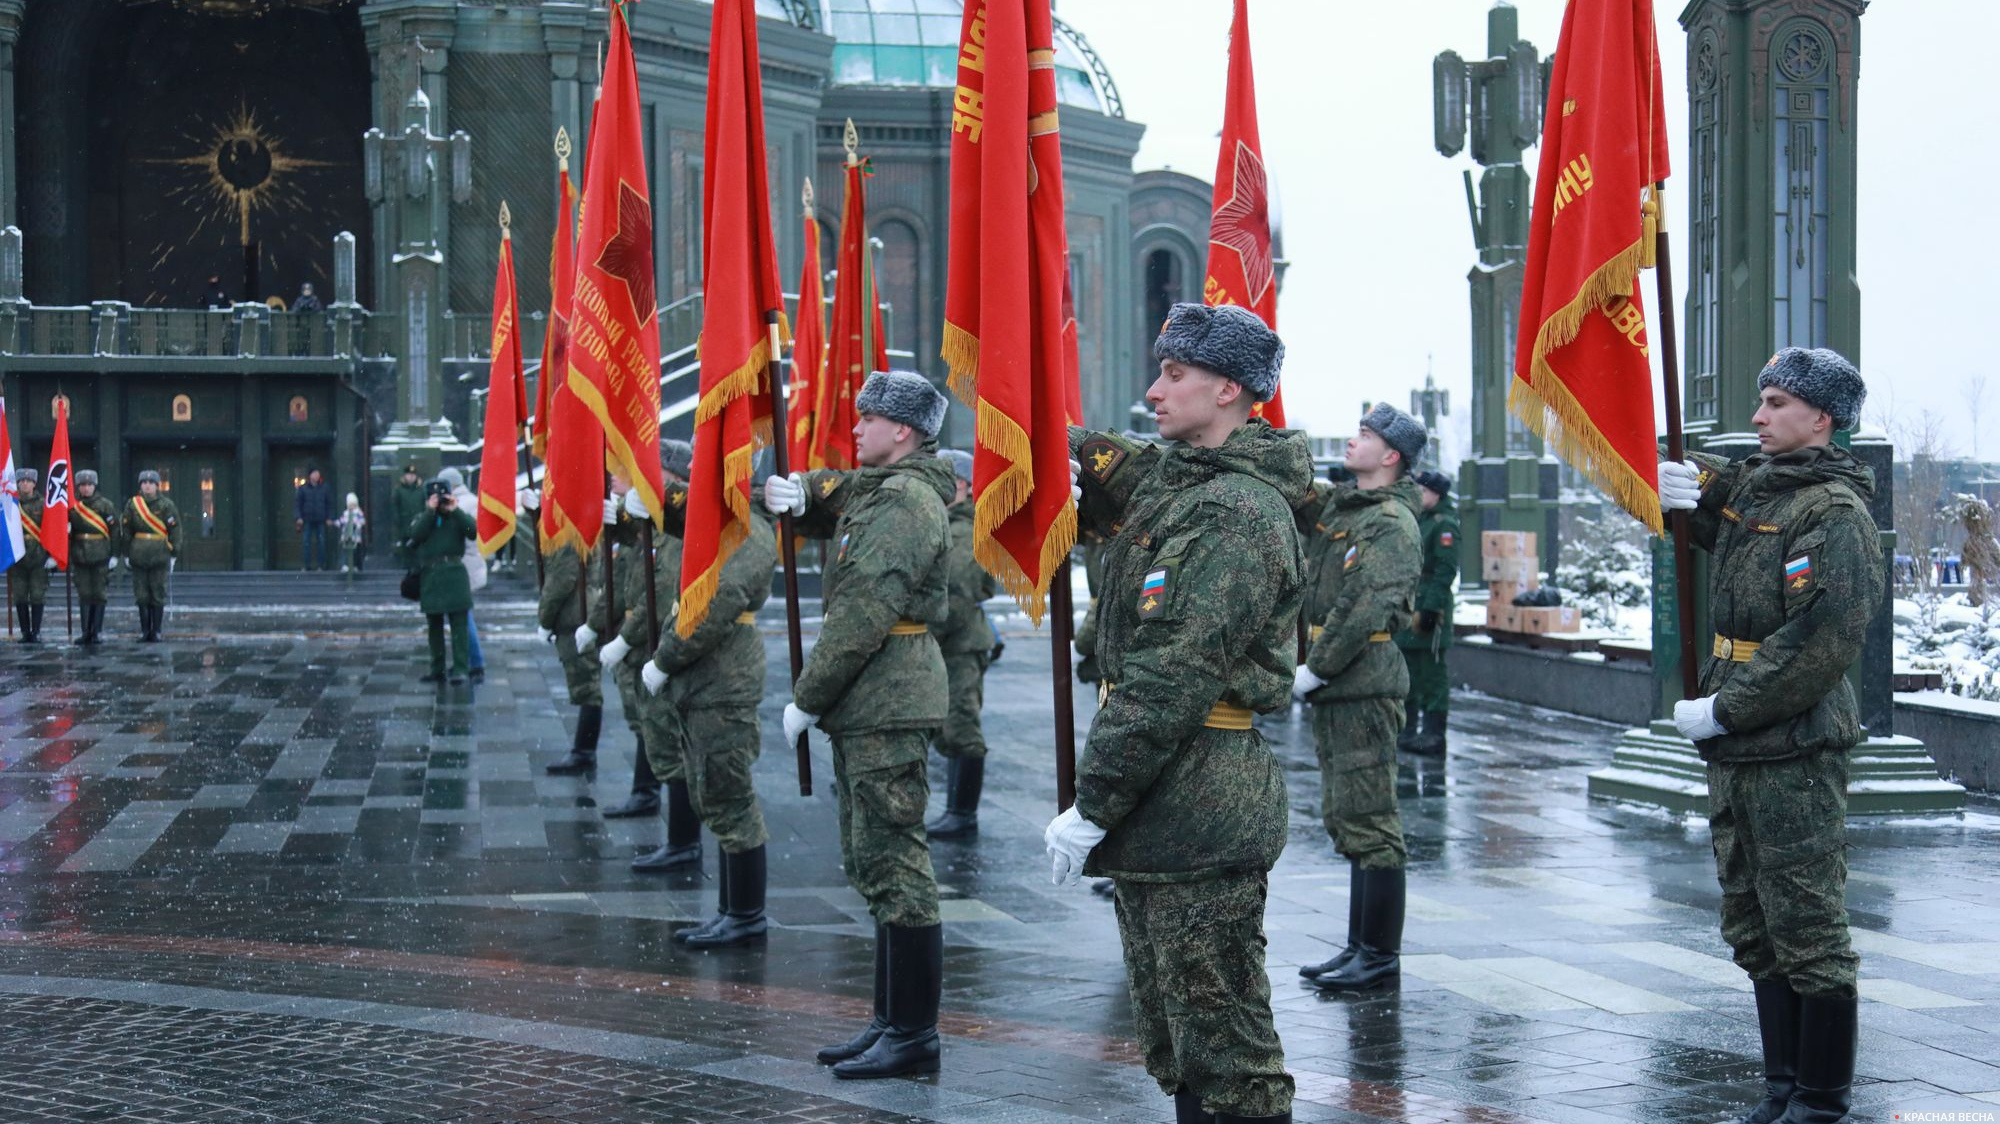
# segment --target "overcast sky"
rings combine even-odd
[[[1262,140],[1280,204],[1288,269],[1278,321],[1288,347],[1284,392],[1292,423],[1320,432],[1348,433],[1364,399],[1382,398],[1404,407],[1430,360],[1457,413],[1447,432],[1460,442],[1470,402],[1467,270],[1476,258],[1459,175],[1471,157],[1442,158],[1432,145],[1430,62],[1444,48],[1483,58],[1488,0],[1428,0],[1371,6],[1311,0],[1249,0]],[[1945,439],[1961,455],[1972,451],[1975,423],[1961,390],[1970,376],[1992,365],[1983,338],[2000,231],[1992,200],[2000,174],[1985,70],[1940,56],[1942,42],[2000,42],[2000,4],[1990,0],[1877,0],[1861,20],[1859,262],[1862,296],[1862,370],[1870,386],[1869,421],[1910,425],[1927,409],[1943,419]],[[1226,76],[1230,0],[1057,0],[1058,15],[1085,34],[1112,71],[1129,117],[1148,126],[1135,166],[1213,175]],[[1686,227],[1686,39],[1672,1],[1656,4],[1676,176],[1668,183],[1672,230]],[[1563,0],[1518,0],[1521,34],[1546,56],[1556,45]],[[1994,378],[1979,425],[1983,457],[2000,457],[2000,378]],[[1685,293],[1687,240],[1677,234],[1675,272]]]

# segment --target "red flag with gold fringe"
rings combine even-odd
[[[496,270],[490,338],[489,384],[485,409],[476,526],[479,551],[488,556],[499,550],[516,533],[516,444],[526,414],[524,366],[519,335],[517,291],[510,234],[503,202],[501,242]]]
[[[771,439],[770,371],[776,360],[767,313],[779,314],[778,336],[784,335],[783,305],[769,205],[756,20],[753,0],[716,0],[713,8],[707,98],[703,193],[704,314],[700,344],[700,385],[683,550],[682,583],[676,629],[685,638],[707,615],[724,563],[751,530],[750,480],[756,451]]]
[[[813,212],[813,188],[808,178],[803,195],[805,212],[803,221],[804,249],[794,341],[791,350],[790,391],[787,404],[788,444],[788,465],[799,472],[826,466],[811,456],[816,400],[825,365],[825,312],[822,286],[818,221]]]
[[[532,453],[543,461],[542,489],[544,498],[540,510],[539,542],[545,554],[566,537],[561,530],[567,516],[552,500],[552,467],[549,454],[557,396],[568,366],[568,320],[573,299],[575,195],[568,169],[568,139],[565,133],[558,140],[564,152],[560,162],[559,211],[552,243],[550,273],[551,302],[544,342],[541,372],[537,380],[537,404],[531,439]]]
[[[1508,406],[1526,425],[1657,535],[1663,527],[1657,487],[1657,440],[1647,324],[1638,277],[1654,250],[1657,199],[1644,198],[1669,172],[1659,60],[1650,0],[1573,0],[1566,8],[1550,82],[1524,273],[1515,370]]]
[[[1064,295],[1068,271],[1051,11],[1048,0],[989,0],[965,5],[953,108],[949,264],[943,351],[954,392],[976,410],[974,555],[1039,624],[1052,579],[1066,579],[1077,516],[1069,492],[1067,423],[1076,395],[1064,338]]]
[[[1246,0],[1235,0],[1230,40],[1225,112],[1213,190],[1212,212],[1203,301],[1210,306],[1236,304],[1253,311],[1271,330],[1276,331],[1276,291],[1267,172],[1263,161],[1257,115]],[[1281,429],[1286,424],[1281,386],[1268,402],[1257,405],[1256,413]]]
[[[864,178],[871,173],[850,148],[845,173],[845,190],[839,239],[831,328],[824,378],[814,400],[814,432],[809,455],[823,468],[855,468],[854,427],[858,419],[853,403],[869,372],[888,368],[879,296],[875,281],[867,228]],[[850,145],[854,137],[851,120],[848,125]]]

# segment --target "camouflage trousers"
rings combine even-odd
[[[1845,897],[1845,824],[1849,759],[1846,751],[1832,750],[1774,762],[1709,763],[1710,825],[1722,892],[1721,931],[1739,965],[1753,979],[1785,978],[1800,995],[1813,998],[1854,998],[1859,957],[1851,950]]]
[[[656,781],[662,784],[684,780],[685,775],[681,749],[686,732],[679,713],[664,697],[651,696],[646,691],[638,669],[629,661],[621,661],[611,670],[628,726],[643,745],[646,760]]]
[[[739,707],[703,707],[680,711],[684,735],[681,739],[682,770],[696,815],[715,837],[722,851],[737,854],[765,844],[769,838],[752,777],[752,767],[761,752],[761,730],[755,704]]]
[[[936,749],[945,758],[984,758],[987,752],[981,721],[983,702],[983,680],[987,664],[987,654],[982,651],[945,654],[948,686],[948,709],[945,722],[936,739]]]
[[[1321,771],[1323,822],[1339,853],[1369,870],[1399,869],[1406,865],[1406,853],[1396,792],[1397,766],[1396,738],[1404,722],[1402,701],[1395,699],[1361,699],[1312,704],[1311,722]]]
[[[574,638],[574,629],[558,629],[554,633],[554,644],[564,675],[570,703],[576,706],[594,705],[601,706],[603,702],[602,678],[603,671],[594,654],[578,652]]]
[[[104,604],[108,598],[109,569],[107,564],[88,565],[72,564],[70,571],[78,602],[82,604]]]
[[[1115,903],[1136,1033],[1148,1072],[1169,1095],[1184,1088],[1200,1098],[1205,1111],[1252,1117],[1276,1116],[1290,1111],[1295,1083],[1284,1067],[1283,1048],[1274,1027],[1263,930],[1268,877],[1262,872],[1191,882],[1117,882]]]
[[[1449,712],[1449,684],[1445,652],[1429,648],[1415,649],[1401,649],[1408,670],[1410,685],[1407,704],[1422,711],[1443,714]]]
[[[13,604],[39,605],[45,602],[51,573],[39,564],[32,565],[22,564],[9,568],[8,576]]]
[[[884,730],[833,737],[833,753],[842,863],[851,885],[867,901],[872,917],[880,924],[925,928],[940,923],[937,886],[922,822],[929,794],[925,749],[933,732],[928,730]]]
[[[168,566],[156,566],[132,566],[131,571],[135,604],[142,607],[163,607],[167,601]]]

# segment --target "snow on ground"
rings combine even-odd
[[[1900,670],[1941,673],[1945,693],[1970,699],[2000,702],[2000,605],[1971,606],[1964,592],[1946,596],[1927,591],[1912,598],[1897,598],[1894,603],[1895,665]]]

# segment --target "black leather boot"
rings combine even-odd
[[[978,805],[983,787],[984,758],[950,758],[948,765],[946,811],[938,818],[925,826],[927,837],[943,839],[958,839],[976,836],[978,832]]]
[[[1422,756],[1443,756],[1446,751],[1446,731],[1447,713],[1440,711],[1422,711],[1421,716],[1421,730],[1410,741],[1407,747],[1409,752]]]
[[[937,1028],[942,978],[942,926],[909,927],[885,926],[889,948],[889,1028],[865,1051],[833,1066],[834,1076],[846,1079],[864,1079],[937,1072],[940,1065],[940,1040]]]
[[[157,642],[159,638],[157,617],[158,609],[153,606],[139,606],[141,641],[149,643]]]
[[[658,871],[689,865],[698,865],[701,857],[700,822],[692,807],[686,781],[671,781],[667,783],[666,819],[667,833],[665,845],[633,861],[632,869],[640,871]]]
[[[41,604],[31,605],[32,637],[33,642],[40,642],[43,623],[45,605]]]
[[[1784,978],[1752,981],[1762,1046],[1766,1089],[1764,1099],[1740,1120],[1738,1124],[1771,1124],[1783,1115],[1796,1087],[1799,1049],[1800,999]]]
[[[32,616],[32,606],[25,602],[14,605],[16,617],[19,625],[20,643],[34,643],[36,639]]]
[[[579,709],[577,727],[573,745],[566,756],[544,767],[546,774],[553,775],[578,775],[594,771],[596,750],[602,723],[603,710],[600,704],[584,704]]]
[[[889,951],[885,927],[877,924],[875,940],[873,1013],[870,1021],[855,1038],[843,1043],[825,1047],[816,1052],[816,1060],[823,1065],[831,1065],[860,1055],[872,1046],[889,1029],[888,1014],[888,995]]]
[[[724,883],[726,887],[727,906],[721,918],[703,931],[689,936],[682,942],[693,948],[711,948],[751,943],[765,937],[768,927],[765,911],[766,868],[766,848],[760,845],[744,852],[723,855]]]
[[[1858,1000],[1807,998],[1799,1000],[1799,1056],[1796,1087],[1785,1111],[1772,1124],[1833,1124],[1848,1118],[1855,1061]]]
[[[99,641],[99,630],[104,606],[100,604],[86,604],[82,606],[83,631],[79,642],[85,645],[96,645]]]
[[[1358,864],[1350,859],[1350,886],[1347,930],[1345,947],[1331,959],[1320,963],[1301,966],[1298,971],[1301,977],[1310,979],[1345,966],[1357,953],[1359,947],[1363,901],[1361,872]]]
[[[605,809],[601,814],[606,818],[635,818],[654,815],[660,811],[659,785],[648,762],[643,736],[636,741],[634,778],[630,794],[625,801]]]
[[[1398,736],[1397,743],[1398,749],[1402,751],[1408,751],[1419,732],[1419,720],[1420,712],[1417,706],[1413,703],[1406,702],[1405,711],[1406,721]]]
[[[1199,1096],[1183,1088],[1174,1092],[1175,1124],[1214,1124],[1216,1117],[1203,1110]]]
[[[1405,871],[1400,868],[1392,870],[1360,870],[1363,905],[1359,947],[1354,958],[1340,968],[1313,978],[1313,986],[1326,991],[1348,991],[1372,988],[1398,979],[1400,974],[1400,944],[1404,921],[1406,888]]]
[[[674,933],[672,939],[679,943],[687,943],[696,937],[712,930],[727,918],[730,907],[730,882],[728,874],[731,858],[729,853],[719,849],[717,867],[717,912],[706,921]]]

